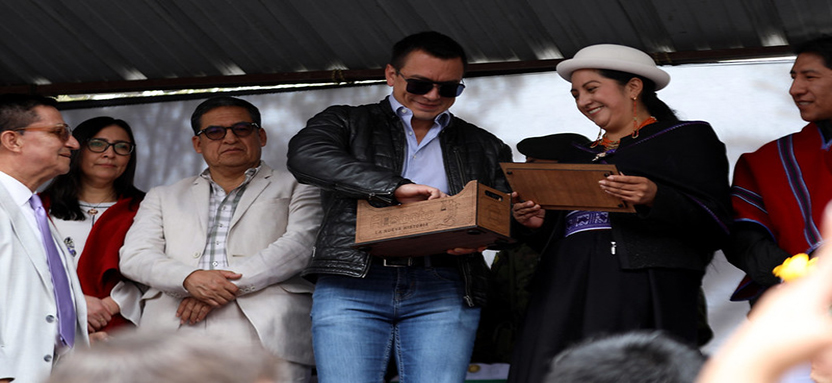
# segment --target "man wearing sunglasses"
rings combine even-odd
[[[275,369],[280,381],[309,382],[313,363],[310,322],[312,284],[299,276],[308,263],[321,217],[319,191],[313,187],[299,184],[289,172],[272,169],[261,161],[261,150],[267,139],[258,108],[246,101],[231,97],[215,97],[202,102],[192,115],[193,146],[209,166],[201,174],[170,185],[151,189],[147,194],[126,237],[121,253],[121,273],[151,288],[143,297],[144,308],[140,323],[141,328],[197,332],[207,336],[259,342],[277,358]]]
[[[508,186],[499,165],[499,161],[512,161],[510,148],[493,135],[452,115],[448,110],[464,89],[462,81],[466,66],[466,56],[461,46],[450,38],[436,32],[424,32],[409,36],[395,44],[390,62],[384,72],[393,93],[379,103],[355,107],[333,106],[313,117],[289,143],[288,167],[301,182],[321,186],[325,215],[311,265],[303,274],[317,278],[312,311],[314,349],[320,383],[382,381],[391,353],[403,382],[460,382],[464,380],[470,359],[481,306],[485,300],[487,267],[478,249],[449,249],[448,253],[419,257],[376,257],[354,248],[356,200],[364,199],[384,206],[446,197],[458,193],[470,179],[507,192]]]
[[[79,144],[57,109],[55,100],[39,96],[6,94],[0,96],[0,382],[37,382],[47,378],[56,359],[75,347],[88,344],[86,305],[71,257],[48,218],[35,192],[40,186],[55,176],[68,172],[71,150],[79,150]]]

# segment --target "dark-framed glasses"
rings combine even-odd
[[[14,131],[45,131],[53,134],[57,136],[60,140],[64,142],[68,141],[72,133],[72,130],[70,126],[64,123],[61,123],[51,127],[27,127],[11,129]]]
[[[259,127],[257,123],[251,122],[240,122],[228,127],[216,126],[210,126],[197,132],[196,135],[204,134],[208,138],[212,140],[219,140],[225,138],[228,130],[231,130],[236,137],[241,138],[251,135],[253,131]]]
[[[86,141],[86,146],[91,152],[102,153],[112,146],[115,153],[119,155],[126,156],[131,154],[135,148],[135,144],[125,141],[117,141],[112,143],[100,138],[91,138]]]
[[[437,82],[424,79],[406,78],[397,68],[396,73],[404,79],[407,83],[406,90],[409,93],[417,95],[423,95],[428,93],[433,90],[434,86],[438,86],[438,92],[440,96],[448,98],[454,98],[459,96],[465,88],[464,83],[452,81],[448,82]]]

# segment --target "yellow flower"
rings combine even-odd
[[[810,272],[814,265],[815,264],[816,258],[810,260],[807,254],[801,253],[793,256],[787,259],[780,265],[773,269],[773,274],[781,279],[785,282],[788,282],[803,276]]]

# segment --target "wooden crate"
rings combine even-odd
[[[511,203],[509,195],[471,180],[459,194],[450,197],[380,208],[373,207],[366,201],[358,200],[355,243],[354,247],[378,256],[392,257],[399,256],[421,256],[444,253],[451,248],[475,248],[513,242],[510,236],[510,225]]]

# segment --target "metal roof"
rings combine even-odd
[[[787,46],[824,34],[832,34],[832,0],[395,0],[3,0],[0,5],[0,90],[52,94],[238,85],[344,81],[379,78],[392,45],[405,35],[431,29],[450,35],[466,47],[472,63],[469,76],[552,70],[557,60],[574,54],[579,48],[596,43],[620,43],[650,52],[659,63],[668,64],[778,55],[788,52]]]

